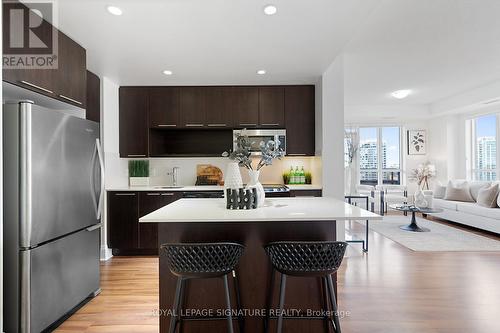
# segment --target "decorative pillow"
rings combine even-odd
[[[446,188],[448,187],[440,185],[436,185],[434,188],[433,193],[433,197],[437,199],[442,199],[445,197],[446,193]]]
[[[481,188],[488,187],[492,184],[490,182],[478,181],[474,181],[469,183],[470,192],[473,199],[477,202],[478,198],[478,194]]]
[[[468,202],[474,202],[474,200],[470,193],[470,189],[468,183],[466,182],[460,184],[454,185],[453,182],[449,181],[446,189],[446,193],[444,199],[445,200],[455,201]]]
[[[499,185],[498,184],[494,184],[494,185],[486,187],[481,188],[478,193],[477,204],[484,207],[493,208],[497,207],[497,202],[499,189]]]

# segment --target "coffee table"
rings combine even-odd
[[[400,229],[407,231],[418,232],[429,232],[430,229],[418,226],[416,219],[416,213],[428,214],[431,213],[438,213],[443,212],[443,209],[437,208],[421,208],[411,205],[390,205],[390,208],[396,210],[406,212],[411,212],[412,216],[411,217],[411,224],[407,225],[400,226]]]

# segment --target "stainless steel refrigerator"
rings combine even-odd
[[[103,166],[99,141],[99,124],[63,112],[46,109],[27,101],[4,105],[3,117],[4,179],[4,325],[5,333],[29,333],[40,332],[52,325],[87,298],[99,292],[100,219],[103,190]]]

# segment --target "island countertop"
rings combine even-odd
[[[139,219],[141,223],[186,222],[230,222],[301,221],[310,221],[355,220],[381,220],[382,216],[375,214],[363,209],[348,204],[343,201],[331,198],[321,197],[298,197],[294,198],[272,198],[266,199],[264,207],[250,210],[226,210],[226,199],[181,199],[159,209]]]

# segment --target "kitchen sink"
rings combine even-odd
[[[184,187],[185,186],[156,186],[153,188],[158,189],[180,189]]]

